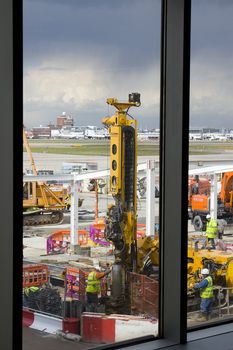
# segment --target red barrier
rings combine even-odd
[[[94,313],[96,314],[83,314],[82,317],[82,337],[84,341],[100,343],[110,343],[115,341],[115,319],[108,318],[107,316],[105,319],[103,314],[98,314]]]
[[[26,309],[23,309],[23,316],[22,314],[23,320],[23,327],[29,327],[33,324],[34,320],[34,313]]]
[[[80,334],[80,319],[78,318],[66,318],[64,319],[63,320],[63,332],[67,333],[66,332],[74,334]]]

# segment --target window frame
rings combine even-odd
[[[191,0],[162,0],[161,65],[161,134],[160,157],[160,187],[161,191],[160,204],[160,307],[159,335],[161,339],[151,341],[148,337],[146,342],[136,345],[136,341],[113,345],[98,347],[104,349],[117,347],[127,349],[152,349],[185,343],[187,339],[186,298],[181,297],[186,294],[187,278],[186,274],[187,240],[187,199],[188,155],[189,109],[190,42]],[[22,256],[21,252],[22,242],[19,237],[22,232],[22,220],[19,214],[21,207],[22,181],[20,174],[22,174],[22,137],[21,127],[23,120],[23,77],[22,40],[23,36],[22,25],[22,0],[15,1],[13,7],[13,0],[3,0],[1,5],[0,18],[1,54],[1,103],[2,115],[8,117],[1,120],[3,131],[1,138],[1,158],[5,165],[1,168],[2,188],[2,195],[1,208],[3,213],[8,212],[2,217],[1,226],[4,233],[4,242],[1,246],[1,266],[5,269],[2,275],[1,304],[1,314],[4,324],[4,331],[1,337],[1,343],[7,348],[14,348],[22,342],[21,317],[21,276]],[[226,326],[222,325],[221,333],[228,332]],[[12,134],[13,123],[15,127]],[[13,289],[14,299],[12,304]],[[14,274],[14,281],[12,275],[12,270]]]
[[[187,276],[184,272],[187,268],[187,234],[188,230],[187,213],[188,199],[187,195],[188,191],[189,119],[190,54],[191,26],[191,0],[163,0],[162,4],[161,47],[161,96],[160,107],[161,111],[160,122],[161,137],[160,152],[160,186],[161,190],[160,197],[160,228],[161,232],[160,239],[160,290],[161,296],[160,303],[159,336],[175,343],[185,343],[187,338],[187,305],[186,298],[181,297],[187,294]]]

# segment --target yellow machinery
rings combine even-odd
[[[23,185],[23,225],[26,226],[34,225],[53,224],[57,224],[63,222],[63,212],[69,204],[69,196],[66,189],[60,188],[56,191],[51,189],[50,186],[43,182],[25,182]],[[34,174],[36,177],[37,172],[32,154],[26,135],[24,128],[23,129],[23,139],[24,143],[31,165]]]
[[[153,275],[157,276],[158,272],[159,260],[159,241],[158,237],[144,236],[137,239],[137,262],[138,272],[149,276]]]
[[[201,270],[204,268],[208,268],[212,277],[215,291],[216,302],[220,295],[222,300],[221,304],[224,304],[224,300],[227,296],[232,299],[233,295],[233,251],[229,249],[230,250],[222,250],[218,249],[214,250],[204,249],[200,249],[200,245],[199,238],[190,238],[188,248],[188,262],[187,266],[188,278],[187,282],[188,294],[188,309],[189,311],[196,308],[197,304],[199,307],[199,291],[193,290],[193,285],[201,280]]]
[[[133,119],[128,119],[128,108],[141,106],[139,93],[133,93],[129,95],[129,102],[120,102],[116,99],[107,99],[108,104],[114,106],[117,110],[115,115],[102,119],[103,123],[109,128],[110,140],[110,191],[115,201],[114,205],[110,206],[105,221],[105,238],[113,243],[114,249],[115,260],[112,271],[112,298],[111,303],[119,306],[127,294],[127,271],[131,271],[151,275],[156,275],[158,271],[159,261],[159,239],[156,237],[150,237],[144,236],[137,240],[136,236],[137,216],[136,180],[137,170],[137,121]],[[198,282],[201,269],[205,267],[209,268],[214,279],[214,284],[223,287],[228,287],[229,292],[233,292],[233,253],[231,252],[202,250],[198,249],[198,244],[189,240],[188,255],[188,304],[195,307],[199,306],[198,292],[191,287],[194,283]]]
[[[115,261],[112,272],[112,296],[118,298],[125,294],[125,285],[126,271],[130,270],[137,271],[137,240],[136,236],[137,220],[137,198],[136,194],[137,156],[137,121],[128,115],[128,110],[132,107],[138,107],[141,105],[140,98],[140,94],[136,93],[129,94],[129,102],[121,102],[116,99],[111,98],[107,99],[107,104],[114,106],[117,110],[115,115],[102,119],[103,124],[109,128],[110,140],[110,190],[115,202],[108,210],[106,221],[105,238],[114,244],[114,248]]]

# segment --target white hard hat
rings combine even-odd
[[[209,275],[209,269],[205,268],[201,270],[201,274],[204,275]]]
[[[101,271],[101,268],[98,266],[94,266],[94,267],[97,271]]]
[[[206,219],[210,219],[211,218],[210,214],[207,214],[206,217]]]

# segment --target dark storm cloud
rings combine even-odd
[[[191,125],[198,126],[204,126],[208,125],[218,127],[226,127],[233,128],[233,98],[232,94],[233,88],[233,46],[231,43],[233,35],[233,2],[224,0],[220,1],[215,0],[207,1],[196,0],[192,2],[192,20],[191,43],[191,111],[190,115]]]
[[[105,97],[117,97],[122,98],[132,91],[139,91],[142,95],[143,102],[141,111],[135,111],[140,120],[144,120],[148,127],[158,127],[159,111],[160,22],[160,0],[24,0],[24,77],[25,81],[24,104],[25,118],[30,126],[40,123],[45,125],[63,111],[73,114],[76,118],[77,123],[99,124],[99,118],[106,114]],[[191,62],[191,125],[196,126],[207,125],[233,127],[233,95],[233,47],[231,43],[233,35],[233,1],[221,0],[193,0],[192,5]]]
[[[159,59],[160,11],[159,1],[149,0],[143,2],[138,0],[106,1],[86,1],[82,0],[72,1],[40,1],[24,0],[24,42],[25,62],[29,64],[33,64],[33,60],[37,65],[47,54],[65,55],[70,52],[74,55],[101,55],[103,62],[107,59],[108,54],[117,49],[119,56],[119,65],[134,66],[149,64],[152,60]]]
[[[231,44],[233,33],[233,27],[232,23],[233,13],[233,0],[204,0],[196,0],[192,2],[192,33],[191,37],[192,49],[192,56],[194,56],[201,50],[208,50],[209,55],[210,57],[212,53],[216,56],[222,52],[225,54],[233,54],[233,45]]]
[[[159,67],[160,45],[160,1],[150,0],[143,1],[139,0],[106,1],[100,0],[85,1],[75,0],[63,1],[57,0],[46,1],[24,0],[24,62],[25,92],[24,117],[32,126],[34,121],[40,119],[41,123],[46,123],[52,112],[55,118],[62,110],[77,116],[77,122],[85,122],[91,124],[99,124],[99,115],[106,115],[105,97],[115,96],[121,98],[127,97],[130,91],[140,90],[143,96],[149,96],[150,93],[143,82],[151,79],[148,73],[155,74],[155,66]],[[154,108],[144,117],[151,119],[155,115],[155,102],[153,102]],[[159,88],[159,79],[157,75],[153,89]],[[156,113],[158,120],[158,107]],[[148,106],[146,104],[144,113]]]

